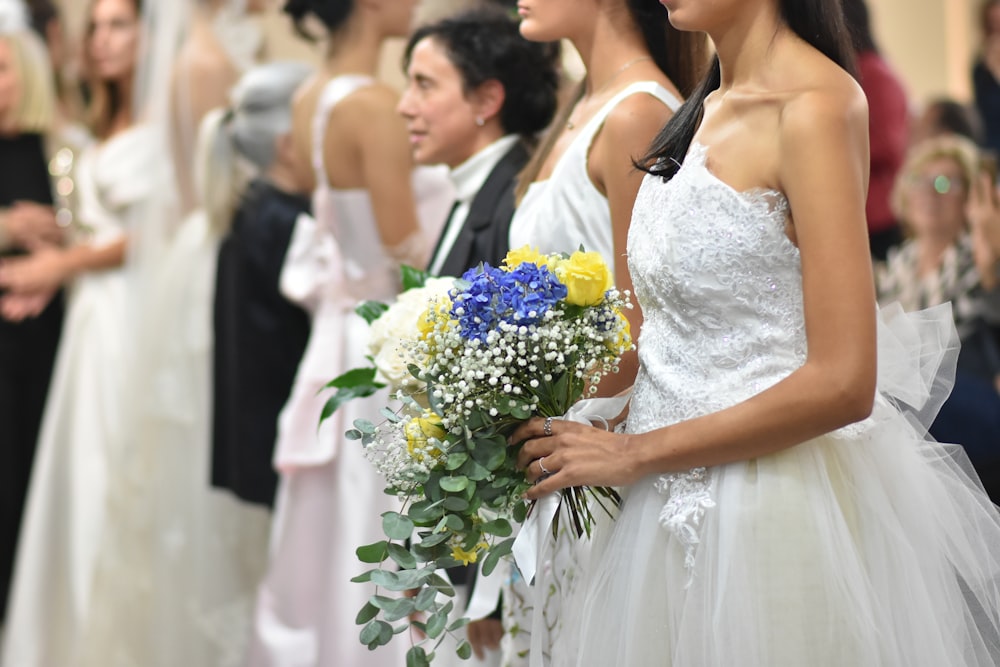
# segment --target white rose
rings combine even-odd
[[[429,278],[424,287],[411,289],[401,293],[385,313],[371,324],[369,340],[369,350],[373,357],[376,368],[383,379],[395,389],[420,387],[420,383],[408,373],[408,365],[415,362],[406,348],[406,344],[416,343],[420,337],[417,325],[418,319],[427,310],[429,302],[446,294],[453,286],[454,278]]]

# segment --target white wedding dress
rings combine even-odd
[[[879,331],[879,393],[870,419],[768,456],[705,469],[649,477],[625,489],[619,518],[598,528],[585,587],[565,610],[563,640],[554,649],[552,665],[655,667],[957,667],[996,665],[1000,659],[1000,520],[959,449],[927,440],[921,421],[932,415],[949,386],[934,374],[955,361],[954,334],[947,307],[907,317],[897,308],[882,313]],[[732,406],[772,386],[796,370],[806,358],[800,255],[785,233],[788,203],[775,191],[738,192],[714,176],[706,166],[706,149],[695,143],[677,175],[669,182],[648,175],[637,198],[629,240],[629,265],[645,320],[638,344],[641,365],[626,426],[629,433],[645,432]]]
[[[109,471],[121,440],[125,375],[132,358],[130,272],[124,267],[80,274],[71,287],[65,323],[43,420],[18,549],[1,665],[9,667],[68,667],[76,664],[94,592],[93,579],[100,547],[108,525],[105,502],[109,484]],[[151,126],[139,124],[83,151],[73,174],[78,202],[74,217],[89,230],[82,242],[97,246],[106,245],[136,231],[129,226],[142,224],[143,212],[159,186],[169,176],[163,166]]]

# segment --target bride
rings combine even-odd
[[[719,54],[709,75],[661,133],[645,163],[649,170],[637,198],[629,235],[629,267],[645,320],[639,344],[640,370],[622,433],[562,421],[532,420],[513,435],[525,442],[519,461],[535,484],[531,499],[578,484],[625,487],[619,519],[600,527],[584,589],[571,604],[551,664],[695,667],[876,667],[988,666],[1000,663],[1000,520],[960,451],[928,440],[923,425],[941,403],[939,370],[954,369],[955,337],[946,307],[909,318],[896,307],[876,316],[864,218],[868,157],[865,96],[849,73],[849,48],[837,0],[664,0],[674,26],[708,32]]]

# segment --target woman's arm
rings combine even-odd
[[[545,467],[555,474],[535,485],[527,495],[533,499],[571,485],[626,485],[646,475],[745,460],[777,452],[866,417],[872,409],[876,375],[875,307],[864,213],[868,163],[867,114],[862,92],[806,92],[784,106],[778,137],[781,186],[789,200],[802,262],[805,328],[809,348],[805,363],[777,385],[731,408],[644,434],[624,436],[565,422],[552,423],[553,437],[543,437],[543,421],[531,420],[514,433],[514,441],[527,440],[518,458],[532,481],[540,475],[534,460],[545,456]]]
[[[618,289],[633,291],[633,284],[628,270],[626,249],[633,205],[645,173],[634,167],[634,162],[646,153],[652,140],[673,114],[660,100],[649,95],[637,94],[623,99],[609,115],[602,128],[593,141],[588,159],[588,172],[594,183],[608,198],[614,243],[615,284]],[[621,361],[619,374],[606,376],[599,385],[599,396],[612,396],[631,386],[634,382],[639,366],[637,351],[625,353]],[[633,308],[626,311],[633,340],[637,340],[643,323],[642,313],[633,295]]]

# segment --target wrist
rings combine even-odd
[[[627,453],[626,458],[630,466],[630,476],[633,481],[637,481],[658,472],[650,441],[649,434],[626,434],[624,446]]]

